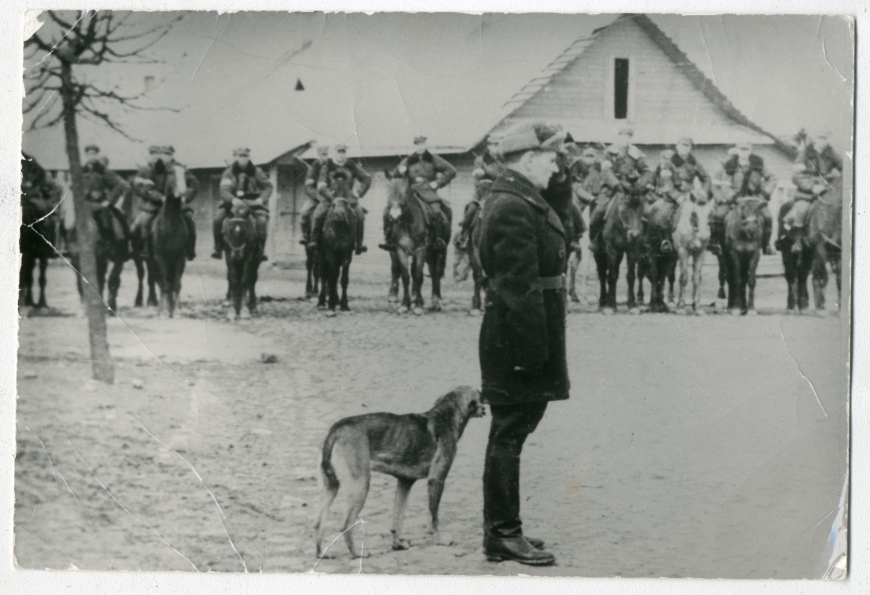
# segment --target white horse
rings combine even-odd
[[[700,290],[702,279],[702,268],[706,252],[710,239],[710,230],[708,217],[714,205],[713,201],[708,199],[705,192],[694,192],[685,194],[679,209],[676,230],[673,234],[673,241],[678,253],[680,269],[680,284],[677,310],[681,312],[685,311],[686,307],[684,296],[688,281],[688,270],[690,258],[692,262],[692,279],[693,283],[692,302],[692,310],[699,315],[705,313],[700,308],[701,301]]]

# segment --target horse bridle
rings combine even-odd
[[[225,236],[224,240],[227,247],[230,251],[229,255],[231,260],[234,260],[238,257],[242,256],[248,244],[248,240],[246,239],[239,245],[233,245],[231,239]],[[248,220],[239,218],[228,219],[228,225],[238,225],[241,223],[248,223]]]

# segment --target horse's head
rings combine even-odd
[[[248,215],[249,212],[247,206],[241,201],[234,200],[231,217],[225,220],[223,230],[224,243],[229,260],[233,262],[238,262],[244,260],[249,251],[249,247],[255,239],[254,227]],[[235,203],[242,203],[240,207]]]
[[[763,200],[755,197],[747,197],[739,200],[735,208],[738,224],[738,233],[742,239],[751,240],[761,237],[761,229],[763,224],[762,209],[764,205]]]
[[[390,170],[385,170],[385,176],[387,180],[387,194],[389,209],[389,216],[394,220],[398,220],[403,214],[408,198],[408,188],[404,179]]]
[[[620,221],[625,230],[627,239],[631,242],[637,241],[642,237],[644,229],[642,216],[644,208],[644,200],[642,196],[624,193],[621,193],[617,198],[618,202],[617,213]]]

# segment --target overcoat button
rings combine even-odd
[[[564,249],[559,251],[559,256],[560,258],[564,258],[565,256],[565,251]]]

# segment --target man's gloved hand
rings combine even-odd
[[[400,175],[404,175],[406,173],[407,169],[407,167],[403,165],[401,166],[399,166],[397,170]]]
[[[438,184],[436,181],[432,181],[429,185],[433,190],[437,190],[438,188]]]

